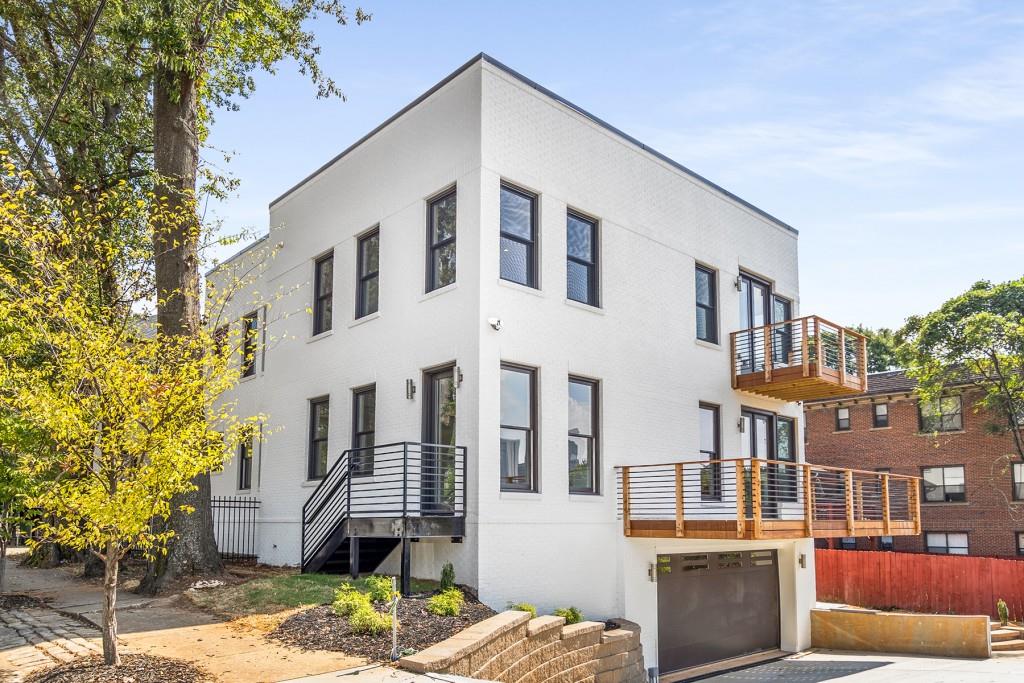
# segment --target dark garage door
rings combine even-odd
[[[658,657],[660,674],[666,673],[779,647],[780,626],[777,555],[774,550],[757,551],[659,555],[657,580],[658,606]]]

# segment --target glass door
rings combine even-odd
[[[739,325],[740,330],[749,330],[745,333],[737,336],[737,366],[740,374],[764,371],[764,330],[760,329],[771,320],[771,290],[770,285],[741,273],[739,279],[740,286],[739,309],[740,318]]]
[[[455,446],[456,442],[456,390],[453,365],[425,373],[424,427],[421,470],[422,511],[429,514],[451,513],[454,507],[457,481]]]
[[[742,424],[744,433],[741,442],[741,457],[751,459],[750,468],[761,467],[761,510],[763,518],[776,518],[778,514],[776,489],[778,484],[773,473],[773,467],[760,465],[757,460],[774,460],[774,415],[745,409],[741,414]],[[751,480],[748,476],[746,485],[748,517],[751,514],[752,495]]]

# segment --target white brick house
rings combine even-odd
[[[361,570],[399,572],[404,549],[414,576],[437,577],[444,562],[453,562],[458,581],[477,588],[481,600],[500,610],[510,601],[531,601],[543,610],[575,604],[590,618],[624,617],[641,624],[648,665],[667,672],[772,647],[793,651],[808,647],[814,588],[812,525],[802,522],[811,471],[799,469],[802,429],[799,403],[733,387],[735,374],[763,375],[764,355],[730,347],[730,332],[795,318],[799,307],[797,231],[482,54],[270,204],[271,242],[281,245],[255,286],[261,293],[282,292],[271,308],[257,308],[256,331],[267,342],[235,393],[242,411],[266,413],[268,438],[252,453],[247,481],[236,456],[212,481],[215,495],[252,495],[261,499],[258,560],[269,563],[346,569],[361,535]],[[648,494],[636,489],[623,501],[621,466],[775,456],[795,463],[765,521],[730,464],[679,468],[679,495],[623,520],[622,509]],[[839,385],[862,376],[856,337],[836,359],[813,346],[829,336],[785,327],[786,357],[773,365],[821,375],[840,362]],[[703,627],[719,637],[743,619],[768,626],[731,644],[712,645],[667,623],[697,605]],[[335,487],[306,511],[346,494],[366,508],[338,512],[318,531],[303,527],[303,507],[325,474]],[[411,459],[423,466],[443,462],[419,446],[379,449],[399,441],[465,447],[430,482],[408,465],[389,479],[386,466]],[[740,610],[724,593],[760,595],[748,584],[715,571],[767,571],[767,597]],[[264,251],[250,248],[211,272],[212,281],[249,267]],[[711,584],[689,583],[672,562],[689,562]],[[250,312],[241,293],[232,305],[233,325]],[[370,443],[373,449],[335,466],[345,450]],[[745,476],[780,476],[754,466]],[[761,504],[773,495],[762,479]],[[843,534],[856,531],[843,513]]]

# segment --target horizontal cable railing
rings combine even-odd
[[[748,458],[617,467],[618,511],[627,535],[727,538],[891,535],[919,532],[919,507],[917,478],[900,475],[820,466],[803,463]]]
[[[771,381],[773,371],[790,368],[799,368],[803,377],[834,376],[838,384],[851,384],[856,388],[866,390],[867,344],[864,336],[854,331],[835,324],[817,316],[808,316],[734,332],[730,335],[734,382],[735,376],[762,373],[766,381]]]
[[[329,470],[302,508],[302,544],[303,562],[319,550],[345,519],[365,517],[401,518],[406,517],[465,516],[466,494],[466,447],[410,442],[399,442],[383,445],[347,450]]]

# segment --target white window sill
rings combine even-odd
[[[499,278],[498,281],[498,285],[504,287],[517,291],[539,297],[544,298],[544,295],[541,289]]]
[[[510,500],[523,501],[540,502],[542,499],[542,495],[538,492],[516,491],[499,491],[499,500]]]
[[[583,492],[575,493],[571,492],[567,495],[570,502],[588,503],[604,503],[606,498],[604,494],[600,493],[581,493]]]
[[[238,384],[240,384],[252,381],[258,378],[260,374],[258,371],[250,375],[240,377]]]
[[[312,343],[323,339],[332,336],[334,332],[333,328],[312,336],[306,340],[306,343]]]
[[[379,319],[381,316],[379,309],[378,311],[356,319],[349,323],[347,327],[351,328],[367,323],[371,321]]]
[[[714,350],[720,351],[724,350],[723,349],[722,345],[695,338],[694,341],[697,346]]]
[[[458,281],[450,284],[430,291],[425,293],[419,298],[419,302],[421,302],[432,299],[452,291],[458,288]]]
[[[572,299],[566,298],[564,301],[566,305],[570,306],[570,307],[585,311],[598,315],[606,315],[605,310],[597,306],[596,306],[577,301]]]
[[[323,479],[308,479],[299,484],[304,488],[314,488],[320,485],[323,481]]]

